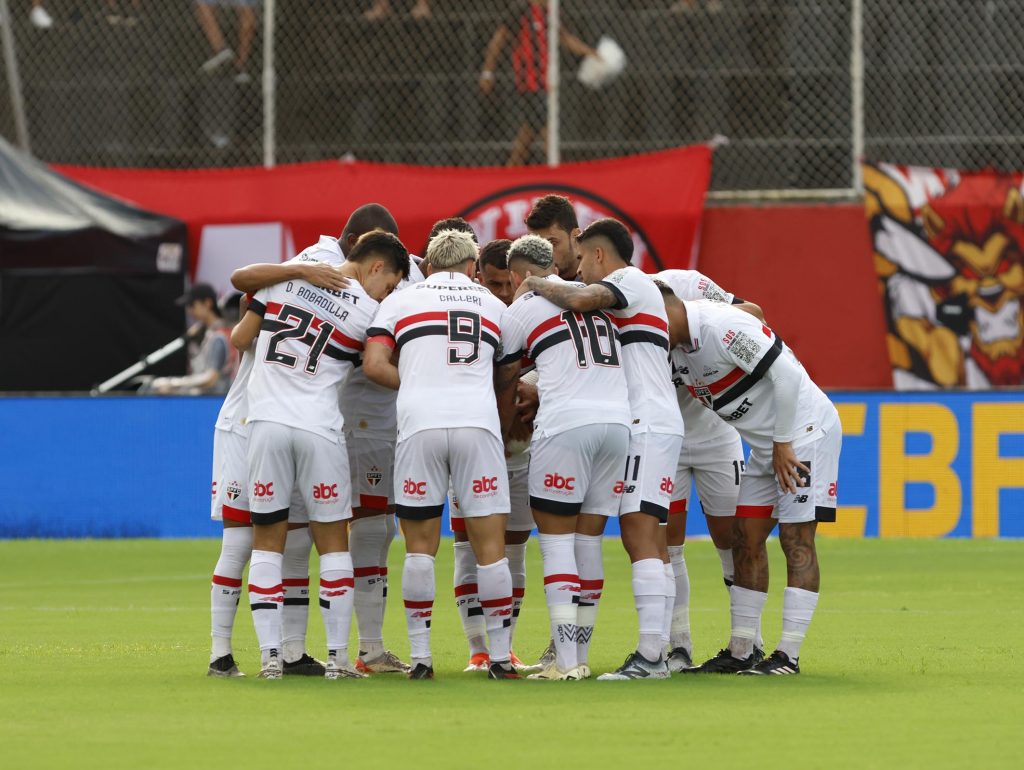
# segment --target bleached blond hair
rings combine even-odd
[[[512,261],[519,259],[541,268],[549,268],[553,262],[553,247],[549,241],[539,236],[532,234],[528,234],[515,239],[508,250],[507,264],[511,265]]]
[[[471,234],[459,230],[447,229],[436,234],[429,242],[426,253],[426,259],[434,270],[447,270],[477,258],[477,245]]]

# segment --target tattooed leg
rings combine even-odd
[[[766,542],[775,524],[775,519],[754,519],[736,517],[734,521],[734,535],[733,552],[735,568],[734,584],[747,589],[762,592],[767,592],[769,581],[768,560]]]
[[[820,574],[815,545],[816,521],[794,524],[781,524],[779,537],[781,546],[787,560],[788,586],[817,593],[819,590]]]

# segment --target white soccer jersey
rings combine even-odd
[[[669,344],[667,316],[661,294],[649,276],[632,265],[610,273],[600,284],[610,289],[616,298],[616,305],[608,312],[618,328],[623,364],[625,370],[632,421],[631,429],[633,433],[652,432],[682,436],[683,424],[671,379],[671,370],[668,358]]]
[[[317,243],[309,246],[287,262],[308,261],[326,262],[337,267],[345,261],[339,245],[336,239],[322,234]]]
[[[690,335],[690,343],[677,346],[672,352],[674,366],[692,396],[732,425],[753,448],[770,450],[776,437],[776,406],[773,384],[763,377],[778,359],[784,358],[798,369],[799,382],[793,424],[781,427],[783,432],[777,439],[801,444],[816,437],[823,428],[830,428],[839,417],[826,395],[813,383],[792,352],[772,330],[748,313],[718,302],[686,301],[685,305]]]
[[[219,411],[215,427],[220,430],[247,432],[248,402],[248,383],[254,360],[253,350],[249,349],[242,354],[238,370]]]
[[[506,309],[501,319],[502,359],[499,364],[513,362],[526,356],[536,364],[539,376],[538,385],[540,404],[534,424],[534,436],[551,436],[580,426],[599,423],[618,423],[629,426],[631,422],[627,387],[615,325],[603,311],[580,313],[562,309],[536,293],[530,292],[522,296]],[[556,274],[545,279],[554,282],[564,282]]]
[[[351,279],[349,287],[342,291],[320,289],[300,280],[278,284],[258,292],[249,307],[263,316],[248,392],[250,422],[262,421],[277,422],[335,439],[343,427],[343,420],[338,404],[338,389],[360,361],[368,326],[379,304],[355,280]]]
[[[736,432],[728,423],[724,422],[690,395],[673,360],[672,373],[679,407],[683,420],[687,447],[706,444],[732,445]],[[689,301],[703,299],[730,304],[735,300],[735,295],[725,291],[709,278],[697,271],[673,269],[659,272],[653,277],[667,284],[681,301]]]
[[[394,442],[397,434],[396,391],[378,385],[367,378],[361,367],[354,370],[340,392],[340,404],[346,428],[353,436],[385,439]],[[424,280],[424,276],[410,255],[410,274],[397,285],[396,292]]]
[[[397,404],[399,441],[425,429],[479,427],[501,436],[493,385],[493,361],[500,343],[500,318],[506,306],[485,288],[476,284],[464,273],[436,272],[424,281],[391,295],[382,302],[368,334],[400,350],[399,363],[400,385]]]

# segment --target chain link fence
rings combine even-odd
[[[39,25],[32,0],[0,0],[8,5],[14,53],[32,152],[47,162],[177,168],[284,163],[342,157],[417,164],[478,165],[545,162],[546,91],[547,3],[479,0],[41,0],[53,26]],[[853,194],[858,185],[857,157],[926,165],[1024,168],[1024,51],[1024,2],[1006,0],[561,0],[557,145],[563,161],[602,158],[724,138],[716,153],[712,190],[720,196]],[[621,78],[598,90],[588,89],[575,78],[581,58],[604,34],[619,42],[628,60]],[[0,134],[17,140],[8,65],[0,75]]]

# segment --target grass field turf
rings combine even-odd
[[[414,683],[392,675],[336,682],[295,678],[273,683],[256,680],[258,656],[250,616],[243,602],[239,612],[235,657],[250,677],[236,681],[205,678],[208,655],[208,579],[219,545],[213,541],[0,541],[6,588],[0,607],[0,767],[239,767],[402,767],[648,767],[654,761],[674,767],[1019,767],[1024,741],[1020,640],[1024,634],[1024,541],[823,541],[823,594],[801,659],[804,675],[777,679],[679,676],[661,682],[488,682],[482,675],[460,673],[468,655],[451,598],[451,542],[443,541],[437,565],[438,591],[433,633],[437,681]],[[617,539],[605,546],[606,582],[591,659],[596,674],[617,666],[636,642],[628,565]],[[692,586],[691,620],[698,658],[713,654],[727,637],[729,615],[717,557],[709,542],[686,546]],[[548,633],[536,543],[530,542],[528,597],[515,638],[518,653],[531,661],[545,645]],[[391,647],[404,657],[408,653],[400,597],[402,542],[397,540],[391,559],[392,584],[385,633]],[[776,542],[770,544],[773,580],[764,626],[769,645],[778,638],[784,570]],[[323,653],[319,611],[310,617],[310,651]]]

